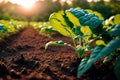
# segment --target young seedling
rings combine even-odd
[[[94,63],[96,61],[104,57],[105,60],[104,61],[105,63],[108,59],[107,58],[111,56],[112,59],[112,56],[117,55],[116,57],[115,68],[115,73],[119,80],[120,78],[118,75],[119,73],[120,75],[120,68],[119,70],[120,64],[120,59],[119,55],[120,56],[116,51],[119,51],[120,45],[120,24],[119,19],[120,15],[115,15],[117,16],[112,17],[112,19],[104,20],[100,13],[92,11],[93,10],[87,10],[76,8],[70,8],[70,9],[65,11],[61,11],[54,13],[51,15],[49,20],[53,28],[63,35],[67,37],[68,37],[73,40],[74,45],[68,44],[62,41],[52,41],[48,42],[45,46],[45,49],[47,49],[49,45],[65,46],[69,46],[73,48],[74,48],[78,55],[78,57],[84,58],[81,61],[79,67],[78,65],[78,69],[77,76],[78,78],[88,70]],[[86,51],[91,51],[91,54],[88,56],[83,56]]]

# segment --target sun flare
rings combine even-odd
[[[18,4],[27,9],[29,9],[34,5],[37,0],[10,0],[10,2]]]

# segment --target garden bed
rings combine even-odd
[[[102,60],[97,62],[79,79],[76,77],[77,71],[78,66],[81,60],[81,59],[77,57],[77,53],[70,47],[53,46],[49,46],[47,50],[44,49],[45,44],[50,41],[55,41],[62,40],[68,43],[73,44],[71,40],[71,39],[65,37],[57,33],[55,34],[51,34],[52,38],[50,38],[40,35],[31,27],[28,27],[23,30],[7,39],[3,42],[0,43],[0,78],[6,80],[12,80],[16,79],[21,80],[117,80],[114,74],[113,69],[113,64],[115,63],[110,63],[114,60],[111,60],[105,64],[102,64]]]

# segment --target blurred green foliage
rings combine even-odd
[[[62,0],[55,0],[57,1],[49,0],[38,0],[33,8],[34,9],[28,10],[26,10],[20,6],[16,4],[13,4],[9,2],[5,3],[6,2],[1,2],[0,5],[0,19],[4,19],[7,20],[11,19],[20,20],[37,21],[48,21],[49,17],[51,13],[56,12],[60,10],[65,10],[70,8],[71,7],[76,8],[74,7],[79,7],[83,9],[91,9],[97,11],[101,13],[105,19],[106,19],[113,15],[118,14],[120,13],[120,1],[118,0],[111,0],[108,2],[104,2],[104,0],[100,0],[99,2],[93,2],[95,1],[89,2],[86,1],[88,0],[71,0],[72,2],[73,3],[69,4],[68,5],[67,0],[63,3],[59,2]]]

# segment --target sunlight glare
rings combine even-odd
[[[111,0],[105,0],[103,1],[109,2]]]
[[[67,2],[68,4],[72,4],[72,0],[61,0],[62,3]]]
[[[101,0],[87,0],[89,2],[93,2],[91,1],[97,2]]]
[[[67,0],[62,0],[60,1],[65,2]]]
[[[0,0],[1,3],[3,0]]]
[[[34,5],[37,0],[10,0],[10,2],[18,4],[27,9],[29,9]]]
[[[92,2],[92,0],[87,0],[88,2]]]
[[[101,0],[87,0],[89,2],[93,2],[91,1],[97,2]],[[111,0],[104,0],[102,1],[108,2]]]

